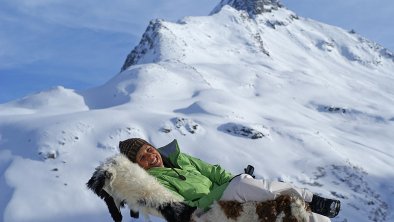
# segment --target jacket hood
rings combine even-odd
[[[167,158],[177,167],[179,167],[177,160],[180,153],[180,151],[178,143],[176,139],[173,140],[173,141],[166,145],[162,147],[158,148],[159,153],[166,158]]]

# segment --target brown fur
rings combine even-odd
[[[277,221],[286,222],[308,222],[310,210],[308,210],[308,205],[303,200],[298,197],[290,196],[279,196],[277,199],[269,201],[259,202],[252,202],[240,203],[236,201],[218,201],[213,204],[211,209],[201,214],[194,214],[191,221],[202,222],[236,222],[240,221],[245,222],[273,222]]]
[[[221,207],[228,219],[232,219],[235,220],[240,216],[243,211],[243,207],[242,204],[236,201],[218,201],[218,203]]]
[[[297,220],[293,215],[292,217],[291,208],[291,197],[289,196],[279,196],[277,199],[258,203],[256,207],[256,214],[258,215],[261,222],[266,222],[275,221],[278,215],[282,213],[282,211],[285,215],[283,218],[283,222],[297,222]]]

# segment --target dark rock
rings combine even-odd
[[[42,156],[43,159],[56,159],[58,155],[57,151],[49,151],[45,153],[41,152],[37,153],[41,156]]]
[[[264,137],[268,135],[268,133],[264,132],[262,132],[251,127],[250,127],[235,123],[229,123],[219,126],[218,130],[222,131],[235,136],[244,137],[252,139],[259,139]]]
[[[156,19],[158,20],[152,20],[148,26],[142,37],[140,42],[130,53],[127,57],[121,69],[121,72],[125,70],[129,67],[133,65],[138,64],[138,60],[143,57],[146,53],[154,47],[155,40],[157,39],[159,35],[159,31],[163,26],[161,20]]]
[[[228,5],[240,11],[242,10],[247,12],[248,13],[250,17],[254,17],[256,15],[261,14],[265,12],[271,12],[272,10],[276,10],[281,7],[283,7],[279,2],[279,0],[222,0],[215,8],[210,14],[214,14],[220,11],[223,6]]]

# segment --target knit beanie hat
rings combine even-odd
[[[119,148],[120,152],[128,157],[132,162],[136,162],[136,156],[141,147],[145,144],[151,145],[148,142],[142,139],[138,138],[132,138],[130,139],[129,139],[119,142]]]

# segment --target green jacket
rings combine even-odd
[[[231,173],[227,172],[218,165],[211,165],[201,160],[180,152],[178,144],[176,140],[173,140],[170,144],[158,149],[162,156],[170,161],[178,173],[186,178],[186,180],[182,180],[179,176],[173,169],[164,167],[157,167],[149,169],[148,173],[156,177],[161,184],[178,195],[182,196],[184,200],[188,205],[198,207],[204,209],[208,209],[211,204],[216,200],[220,199],[224,191],[233,177]]]

